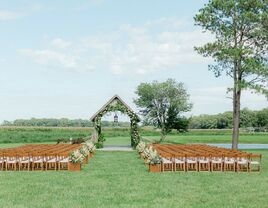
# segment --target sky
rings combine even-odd
[[[208,70],[208,64],[212,63],[211,58],[204,58],[196,53],[193,48],[213,40],[213,36],[203,32],[199,27],[194,25],[193,17],[207,1],[199,0],[180,1],[176,0],[137,0],[133,1],[117,0],[68,0],[40,1],[20,0],[0,1],[0,121],[7,120],[35,118],[79,118],[88,119],[106,102],[116,93],[137,112],[137,107],[133,103],[137,86],[142,82],[162,81],[171,78],[184,83],[186,88],[190,95],[190,100],[193,104],[193,108],[189,115],[212,114],[224,112],[232,109],[232,102],[226,88],[232,86],[232,80],[225,76],[215,78],[212,72]],[[257,110],[268,106],[267,99],[262,95],[243,92],[242,96],[242,108],[246,107]]]

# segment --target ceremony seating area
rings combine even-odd
[[[25,170],[30,171],[43,170],[41,171],[54,170],[70,170],[70,165],[73,165],[70,161],[70,154],[75,151],[79,151],[83,146],[83,144],[30,144],[12,148],[0,149],[0,171],[21,171]]]
[[[245,172],[260,171],[261,165],[261,154],[254,154],[241,151],[218,147],[200,144],[174,145],[176,144],[153,144],[152,147],[159,154],[162,159],[161,166],[161,171],[221,171],[223,172],[228,171],[239,172],[243,171]]]

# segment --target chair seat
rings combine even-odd
[[[36,163],[41,163],[45,162],[41,159],[37,160],[34,160],[31,162]]]
[[[169,160],[165,158],[162,158],[162,162],[165,164],[172,164],[172,161]]]
[[[60,160],[57,162],[64,163],[68,163],[69,162],[69,158],[64,158]]]
[[[217,159],[219,160],[211,160],[212,163],[218,164],[222,163],[222,159]]]
[[[203,160],[205,159],[201,159],[200,161],[199,159],[199,163],[209,163],[210,162],[209,159]]]
[[[50,159],[45,162],[49,163],[53,163],[57,162],[56,158],[52,158],[54,159]]]
[[[250,164],[257,165],[261,164],[257,161],[250,161]]]
[[[20,163],[29,163],[31,161],[29,160],[21,160]]]
[[[188,163],[192,163],[193,164],[198,162],[195,160],[187,159],[186,162]]]
[[[9,160],[5,162],[11,164],[13,164],[18,162],[15,160]]]
[[[184,164],[186,162],[183,160],[174,158],[176,159],[174,160],[176,164]]]
[[[233,160],[225,160],[224,163],[227,164],[234,164],[236,162]]]
[[[246,160],[238,160],[237,163],[240,164],[248,164],[248,161]]]

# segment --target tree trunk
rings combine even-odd
[[[161,137],[159,141],[159,143],[163,142],[166,137],[166,131],[163,129],[161,129]]]
[[[234,87],[233,96],[233,126],[232,143],[232,149],[238,149],[239,135],[240,117],[240,107],[241,91],[240,87],[235,84],[236,86]]]

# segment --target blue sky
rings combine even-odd
[[[45,1],[16,0],[12,1],[0,1],[0,94],[1,98],[0,107],[0,121],[34,117],[75,118],[88,118],[96,111],[111,97],[115,94],[120,95],[131,107],[136,108],[132,101],[135,96],[135,89],[140,82],[162,81],[171,78],[184,82],[194,106],[190,115],[221,113],[232,108],[231,100],[227,98],[226,89],[232,83],[230,79],[226,77],[215,78],[212,72],[208,71],[207,66],[212,60],[204,58],[194,52],[193,46],[201,45],[214,39],[210,34],[204,34],[199,27],[193,25],[193,16],[207,1],[197,0],[180,1],[176,0],[137,0],[133,1],[117,0],[65,0]],[[260,109],[267,106],[267,101],[264,96],[243,92],[242,107],[248,107],[252,109]]]

